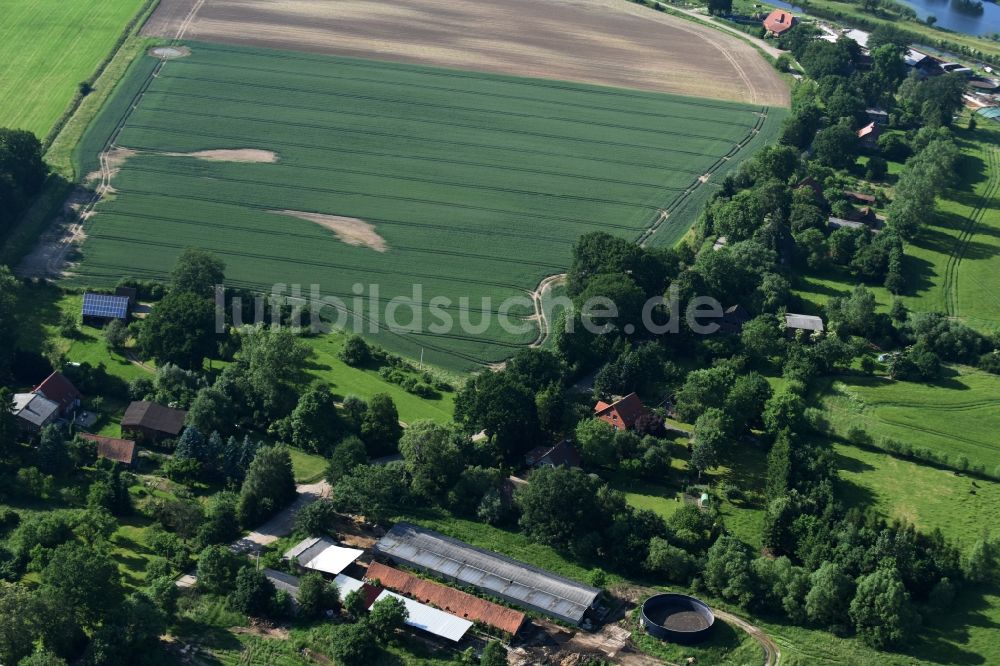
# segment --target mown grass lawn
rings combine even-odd
[[[289,452],[291,456],[293,471],[296,483],[314,483],[322,479],[326,469],[327,464],[327,460],[319,455],[305,452],[301,450],[289,447]]]
[[[981,465],[992,474],[1000,464],[1000,439],[996,436],[1000,429],[1000,377],[960,365],[949,369],[952,374],[933,384],[891,381],[884,378],[859,376],[843,377],[834,382],[821,401],[833,432],[840,437],[863,436],[879,447],[887,438],[947,455],[951,465],[964,455],[972,465]]]
[[[0,0],[0,63],[0,88],[4,93],[0,98],[0,126],[28,130],[43,138],[76,94],[78,84],[91,76],[97,66],[108,53],[127,24],[143,5],[143,0],[119,0],[100,2],[89,0]]]
[[[422,419],[428,419],[441,423],[450,422],[453,416],[455,392],[443,391],[438,398],[427,399],[411,394],[398,385],[387,381],[380,376],[375,368],[355,368],[344,363],[338,356],[347,338],[346,333],[334,332],[326,335],[303,339],[305,343],[313,350],[314,354],[307,366],[309,374],[329,384],[333,393],[341,400],[348,396],[358,396],[366,399],[378,393],[385,393],[391,396],[403,422],[408,423]]]

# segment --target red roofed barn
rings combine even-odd
[[[633,392],[614,403],[610,404],[600,401],[596,404],[594,409],[596,417],[608,423],[617,429],[631,430],[639,417],[646,413],[646,409],[637,395]]]
[[[779,10],[773,10],[763,21],[763,25],[766,30],[777,36],[779,36],[791,28],[796,22],[796,17],[787,11]]]
[[[369,567],[366,577],[369,581],[376,581],[384,587],[422,603],[426,603],[459,617],[495,628],[510,635],[516,634],[525,622],[524,613],[480,598],[459,590],[426,580],[400,570],[374,561]]]

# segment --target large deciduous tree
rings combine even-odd
[[[207,298],[211,298],[217,285],[221,286],[224,281],[225,264],[210,252],[198,248],[190,247],[185,249],[178,258],[172,271],[170,288],[172,292],[183,292],[192,293]]]
[[[291,459],[287,450],[282,447],[267,447],[259,450],[250,465],[241,490],[237,509],[237,513],[240,524],[247,528],[255,526],[292,502],[296,494]]]
[[[428,420],[421,420],[413,423],[406,429],[399,443],[399,450],[403,457],[405,466],[411,477],[414,492],[432,499],[441,499],[444,495],[455,483],[463,467],[462,435],[451,428]]]
[[[485,431],[486,435],[493,438],[506,460],[510,462],[516,461],[539,441],[541,433],[536,410],[535,398],[530,389],[505,372],[483,372],[468,382],[456,398],[455,420],[471,432]]]
[[[161,364],[172,363],[187,369],[200,369],[206,357],[213,353],[216,341],[215,320],[215,310],[212,302],[196,294],[187,292],[171,292],[156,306],[141,326],[138,342],[143,353]]]

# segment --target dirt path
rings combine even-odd
[[[539,337],[529,346],[533,347],[538,347],[545,343],[545,342],[551,334],[551,324],[548,319],[544,306],[544,294],[552,288],[565,282],[567,275],[564,273],[549,276],[543,279],[535,290],[531,292],[531,296],[535,310],[535,315],[532,317],[538,321],[539,329]]]
[[[764,666],[776,666],[780,663],[781,654],[780,649],[776,642],[765,632],[760,628],[735,615],[719,609],[713,608],[713,612],[717,618],[721,619],[732,625],[742,629],[761,645],[765,652],[765,659]]]

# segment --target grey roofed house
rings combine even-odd
[[[21,393],[14,396],[14,415],[20,419],[19,425],[29,430],[37,430],[54,421],[58,417],[60,409],[59,404],[37,393]]]
[[[593,607],[601,591],[596,588],[568,579],[493,552],[485,550],[435,532],[405,522],[396,524],[374,547],[375,553],[409,567],[430,572],[447,579],[476,587],[486,593],[574,624],[580,624],[589,608]]]
[[[277,590],[281,590],[286,592],[294,599],[298,598],[300,583],[300,578],[286,573],[271,569],[265,568],[263,572],[268,580],[270,580]]]
[[[787,330],[802,330],[820,333],[824,331],[824,325],[822,319],[818,316],[790,313],[785,313],[785,325]]]
[[[848,220],[831,216],[828,219],[828,226],[834,229],[846,228],[863,229],[867,229],[868,227],[865,223],[857,221]]]

